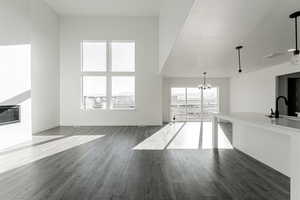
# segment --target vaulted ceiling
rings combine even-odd
[[[116,16],[159,16],[160,2],[162,0],[44,0],[52,7],[61,15],[95,15]]]
[[[175,42],[162,70],[162,74],[166,76],[195,77],[201,76],[204,71],[207,71],[209,77],[228,77],[237,74],[238,62],[235,46],[240,45],[244,46],[241,52],[243,72],[252,71],[287,61],[291,58],[288,54],[269,59],[263,57],[269,54],[285,51],[294,47],[294,26],[293,21],[289,18],[289,14],[300,9],[300,0],[294,0],[195,0],[194,5],[186,21]],[[45,0],[52,8],[61,15],[75,15],[126,16],[160,16],[161,0]],[[171,9],[173,3],[169,3]]]
[[[192,77],[199,76],[206,70],[209,77],[228,77],[237,74],[238,62],[235,46],[240,45],[244,46],[241,53],[242,57],[242,65],[244,71],[251,71],[287,61],[291,58],[288,54],[271,59],[264,58],[265,55],[282,51],[289,49],[294,48],[294,26],[293,21],[289,18],[289,14],[300,9],[300,0],[228,0],[224,1],[220,0],[197,0],[181,32],[176,41],[163,69],[164,76],[188,76]]]

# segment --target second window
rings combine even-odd
[[[115,109],[130,110],[135,109],[135,42],[131,41],[82,41],[81,44],[81,92],[81,108],[85,110],[104,109]]]

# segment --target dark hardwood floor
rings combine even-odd
[[[132,151],[133,147],[157,131],[161,127],[83,127],[79,128],[61,127],[38,134],[42,135],[63,135],[67,137],[75,135],[106,135],[91,142],[78,146],[7,172],[0,174],[0,200],[6,200],[102,200],[289,200],[290,179],[285,176],[236,150],[172,150]]]

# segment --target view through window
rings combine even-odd
[[[170,114],[172,121],[174,117],[176,121],[197,121],[208,117],[210,113],[215,113],[219,112],[218,87],[214,87],[209,89],[203,90],[196,88],[171,88],[171,97]]]
[[[82,109],[86,110],[97,109],[135,109],[135,42],[129,41],[82,41],[81,46],[81,64],[82,62],[81,71],[82,102]]]
[[[111,104],[111,108],[116,109],[128,109],[126,108],[134,109],[135,107],[134,91],[135,89],[135,78],[131,76],[113,76],[112,79],[112,93]]]

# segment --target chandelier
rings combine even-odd
[[[206,78],[207,72],[204,72],[203,75],[203,83],[199,85],[198,86],[199,89],[203,90],[210,89],[212,87],[209,83],[208,85]]]

